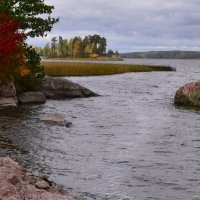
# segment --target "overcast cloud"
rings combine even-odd
[[[54,26],[52,31],[47,38],[30,40],[29,43],[42,46],[54,36],[58,36],[60,35],[64,38],[68,38],[76,36],[83,36],[96,33],[106,37],[108,41],[108,48],[122,52],[135,51],[162,50],[200,50],[200,0],[133,0],[55,0],[45,0],[46,3],[54,5],[55,9],[52,16],[60,17],[60,22]]]

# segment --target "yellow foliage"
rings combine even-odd
[[[20,75],[23,77],[29,75],[31,71],[27,66],[23,66],[19,68]]]
[[[97,54],[94,54],[94,53],[90,55],[90,58],[96,58],[100,55]]]

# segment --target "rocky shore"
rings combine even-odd
[[[0,157],[0,200],[24,200],[22,199],[36,200],[83,200],[83,198],[73,196],[66,193],[60,191],[54,186],[52,184],[44,175],[44,177],[40,177],[34,176],[30,173],[25,171],[19,164],[8,157]]]
[[[17,163],[8,157],[0,157],[0,200],[21,200],[25,199],[30,200],[80,200],[84,198],[72,196],[59,190],[45,177],[37,177],[27,172]],[[43,80],[41,87],[38,91],[32,91],[24,93],[17,95],[16,92],[15,86],[12,81],[8,81],[0,84],[0,109],[11,107],[16,107],[20,104],[44,104],[46,101],[46,99],[58,99],[80,98],[87,97],[98,96],[97,94],[86,88],[78,84],[72,82],[65,79],[45,77]],[[69,127],[73,124],[66,121],[63,115],[52,113],[54,114],[44,114],[44,115],[40,117],[40,121],[51,125],[55,125]]]

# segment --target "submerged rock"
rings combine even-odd
[[[177,91],[175,95],[174,102],[176,105],[185,106],[200,107],[200,81],[196,81],[198,82],[192,82],[187,84],[183,86],[179,89]]]
[[[67,122],[65,119],[64,115],[58,114],[53,114],[49,113],[51,114],[46,114],[40,117],[40,120],[46,123],[53,125],[57,125],[62,126],[69,127],[73,124],[71,122]]]
[[[97,94],[90,90],[78,84],[72,82],[68,80],[60,78],[57,78],[45,77],[42,83],[42,87],[41,87],[40,91],[45,94],[46,98],[51,99],[57,99],[74,98],[87,97],[98,96]]]
[[[23,93],[19,95],[18,96],[18,102],[22,104],[44,104],[46,102],[46,98],[44,94],[41,92],[26,92],[24,93]]]
[[[72,200],[79,199],[78,197],[74,197],[68,194],[63,194],[59,192],[56,188],[51,186],[46,182],[39,177],[34,176],[27,172],[19,166],[19,164],[7,157],[1,157],[0,160],[0,199],[5,200],[15,200],[30,199],[35,200],[33,199],[46,200]]]

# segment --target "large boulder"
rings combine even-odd
[[[19,95],[18,96],[18,102],[22,104],[44,104],[46,102],[46,98],[44,94],[40,92],[26,92],[24,93],[23,93]]]
[[[177,91],[175,96],[174,103],[177,105],[185,106],[200,107],[200,81],[196,81],[198,82],[192,82],[187,84],[183,86],[179,89]]]
[[[73,98],[88,97],[97,96],[97,94],[90,90],[78,84],[72,82],[68,80],[60,78],[57,78],[45,77],[42,83],[42,85],[40,91],[45,94],[46,98],[51,99],[58,99]]]
[[[2,83],[0,83],[0,108],[13,107],[17,107],[17,104],[16,91],[14,83],[11,81],[5,81]]]

